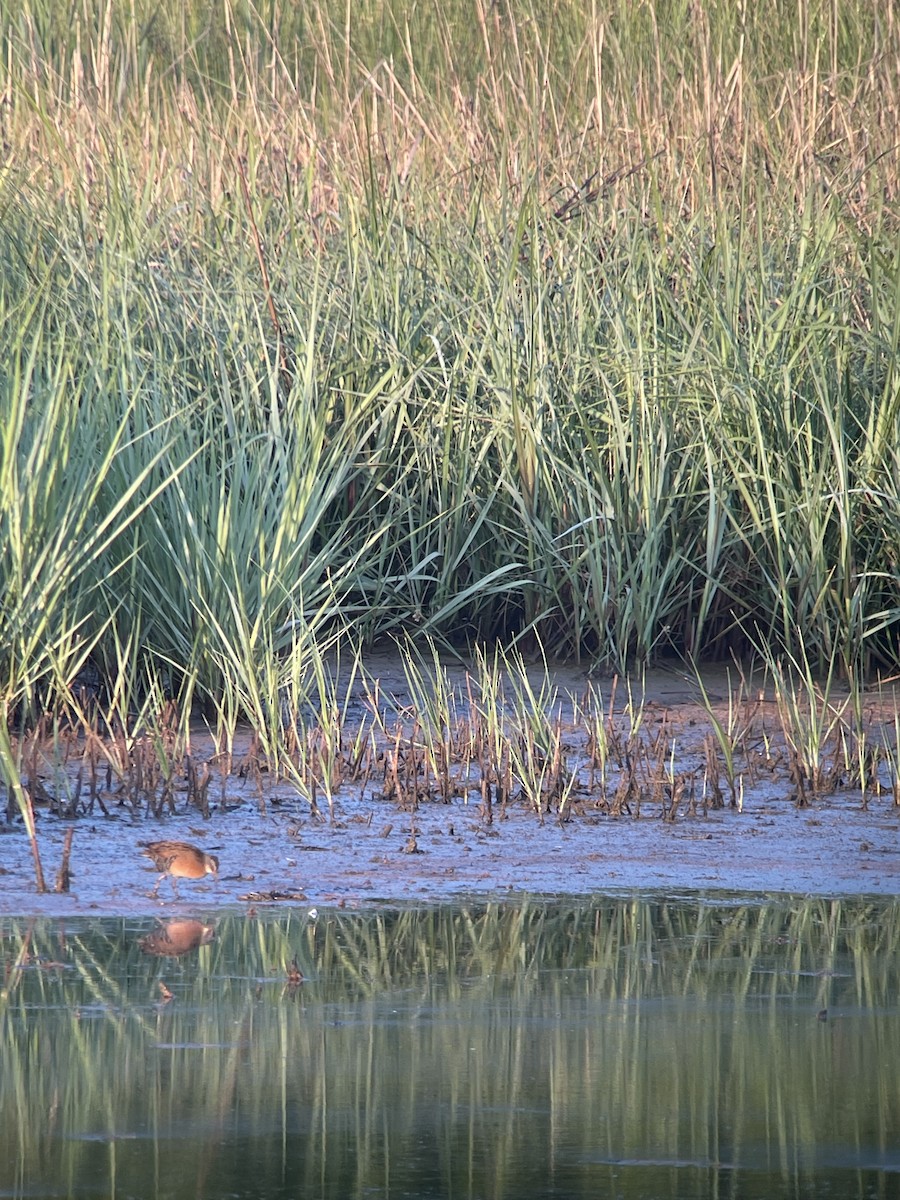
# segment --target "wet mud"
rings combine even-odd
[[[0,833],[0,912],[21,914],[155,914],[203,921],[217,910],[274,904],[367,905],[518,893],[547,894],[737,892],[831,895],[894,894],[900,889],[900,812],[887,793],[862,803],[859,788],[839,789],[800,808],[784,772],[775,772],[743,789],[740,807],[676,809],[664,819],[657,804],[643,803],[640,812],[613,816],[583,797],[564,812],[540,815],[520,801],[495,810],[488,821],[475,789],[444,802],[428,798],[408,812],[372,784],[341,787],[330,810],[323,802],[315,815],[308,802],[284,785],[272,785],[261,812],[258,786],[236,777],[229,781],[227,812],[213,806],[209,821],[193,810],[159,820],[136,815],[124,807],[68,821],[39,812],[39,841],[45,876],[50,888],[63,853],[66,831],[73,827],[70,891],[37,895],[29,843],[20,824],[5,826]],[[647,725],[664,721],[674,752],[685,763],[697,758],[710,718],[698,703],[696,685],[674,672],[659,672],[645,679],[639,698]],[[220,860],[219,878],[180,879],[177,891],[166,878],[153,896],[158,874],[139,846],[153,837],[193,842]],[[559,673],[560,694],[575,696],[586,681],[586,673],[568,668]],[[403,704],[403,678],[388,661],[379,672],[385,687]],[[706,678],[707,695],[725,705],[728,685],[724,674]]]

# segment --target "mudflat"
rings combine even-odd
[[[383,745],[365,781],[345,781],[313,804],[283,780],[234,769],[211,789],[208,820],[176,791],[175,814],[154,819],[107,795],[106,808],[68,820],[37,808],[38,838],[47,886],[52,889],[67,829],[74,827],[69,892],[37,894],[30,845],[19,822],[0,831],[0,912],[23,914],[127,914],[213,910],[263,904],[371,904],[450,899],[466,895],[733,892],[828,895],[895,894],[900,888],[900,814],[887,777],[871,778],[865,791],[837,769],[823,794],[797,793],[778,703],[765,689],[741,698],[745,713],[736,715],[733,678],[723,670],[704,673],[702,700],[697,682],[680,671],[655,671],[627,685],[568,666],[553,668],[552,717],[565,753],[567,790],[562,803],[526,797],[520,787],[487,805],[471,771],[443,794],[427,783],[404,797],[385,785],[394,759]],[[611,750],[603,773],[588,764],[592,752],[582,719],[582,698],[591,688],[608,706],[609,732],[626,727],[645,762],[627,796]],[[177,897],[166,885],[153,897],[154,867],[142,857],[139,843],[150,838],[180,839],[197,845],[220,860],[219,879],[183,880]],[[713,719],[741,733],[735,755],[736,803],[720,783],[718,803],[709,775]],[[393,729],[417,723],[402,670],[388,655],[366,667],[391,705]],[[873,743],[889,735],[895,702],[881,691],[868,700],[867,727]],[[344,713],[349,732],[371,705],[371,691],[350,697]],[[199,728],[192,749],[194,760],[212,759],[213,746]],[[451,684],[466,690],[465,667],[447,669]],[[249,738],[235,745],[235,764],[249,749]],[[830,700],[836,714],[841,702],[837,692]]]

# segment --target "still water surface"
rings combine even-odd
[[[900,901],[597,899],[587,901],[533,900],[359,912],[294,910],[235,914],[153,935],[152,921],[0,919],[0,1196],[27,1197],[483,1198],[562,1197],[680,1198],[889,1197],[900,1193]]]

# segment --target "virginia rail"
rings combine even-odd
[[[176,878],[202,879],[207,873],[217,877],[219,863],[217,858],[186,842],[166,840],[139,844],[144,847],[143,854],[152,860],[157,869],[162,872],[153,893],[155,896],[163,879],[167,875],[171,878],[175,895],[178,894]]]

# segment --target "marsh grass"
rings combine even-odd
[[[493,644],[608,664],[622,673],[663,653],[712,658],[763,640],[777,658],[860,681],[898,660],[900,334],[897,167],[899,25],[892,3],[814,0],[803,6],[691,5],[445,4],[437,16],[400,0],[372,6],[136,3],[0,3],[3,170],[0,180],[0,685],[8,729],[65,708],[92,682],[109,723],[156,722],[171,699],[184,741],[191,713],[203,713],[228,757],[238,721],[251,722],[266,760],[291,773],[297,753],[284,747],[283,691],[317,688],[315,658],[349,632],[352,647],[418,632],[455,645]],[[511,748],[523,777],[562,770],[560,737],[530,729]],[[313,773],[330,804],[334,738],[321,723]],[[4,780],[26,814],[14,745],[0,743]],[[514,766],[493,750],[485,778],[501,789]],[[314,805],[310,774],[296,778]]]

